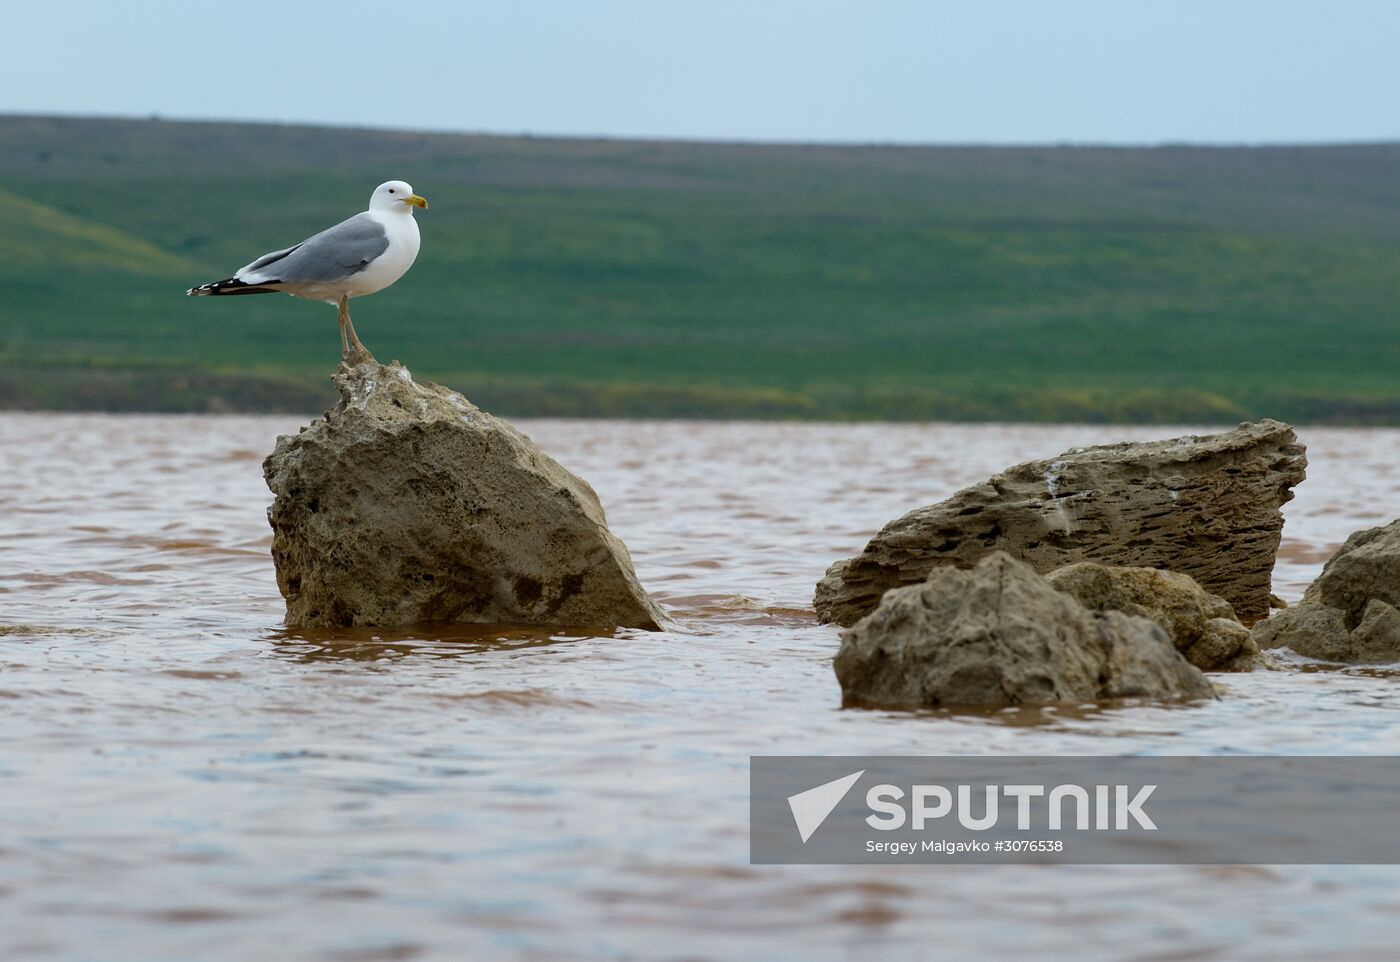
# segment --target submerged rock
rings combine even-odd
[[[371,359],[353,366],[343,365],[334,377],[342,401],[295,436],[280,437],[263,470],[275,500],[268,512],[278,584],[285,599],[289,627],[384,626],[440,621],[607,628],[620,627],[658,628],[665,616],[637,581],[627,549],[606,527],[604,512],[593,489],[540,451],[526,436],[442,386],[417,382],[396,362],[386,367]]]
[[[922,584],[889,590],[875,611],[844,632],[834,667],[847,704],[905,707],[1028,705],[1134,697],[1175,699],[1215,697],[1213,688],[1201,671],[1184,660],[1156,621],[1115,611],[1091,612],[1068,594],[1054,589],[1028,565],[996,551],[969,570],[947,567],[935,569]]]
[[[1260,665],[1259,651],[1246,628],[1239,622],[1229,601],[1205,591],[1190,576],[1151,568],[1107,566],[1093,562],[1081,562],[1051,571],[1045,578],[1052,587],[1070,595],[1092,611],[1114,610],[1151,619],[1163,628],[1175,646],[1190,663],[1204,670],[1249,671]]]
[[[50,635],[84,635],[96,633],[94,629],[82,627],[58,626],[31,624],[0,624],[0,637],[15,635],[33,635],[37,636]]]
[[[1387,525],[1353,533],[1326,564],[1319,578],[1308,588],[1302,601],[1255,625],[1252,635],[1261,649],[1288,648],[1306,656],[1331,661],[1357,663],[1400,662],[1400,519]]]
[[[1226,599],[1246,624],[1268,615],[1271,575],[1282,527],[1281,505],[1292,499],[1292,488],[1304,479],[1306,453],[1289,426],[1267,419],[1219,434],[1074,449],[1055,458],[1017,465],[942,502],[913,511],[883,527],[859,556],[833,564],[817,587],[814,603],[821,620],[848,626],[873,609],[887,589],[921,582],[933,568],[945,565],[967,567],[996,550],[1006,551],[1043,573],[1079,561],[1164,569],[1188,575],[1206,590]]]

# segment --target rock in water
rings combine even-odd
[[[526,436],[442,386],[416,383],[397,361],[387,367],[372,360],[342,367],[333,378],[342,396],[337,406],[293,436],[280,437],[263,470],[275,499],[267,514],[274,533],[272,550],[289,627],[386,626],[438,621],[603,628],[621,627],[658,628],[665,616],[637,581],[627,549],[606,527],[604,513],[593,489],[540,451]]]
[[[1191,576],[1204,589],[1229,601],[1242,621],[1249,623],[1267,616],[1272,569],[1282,530],[1281,507],[1304,476],[1306,453],[1288,425],[1265,419],[1221,434],[1074,449],[1055,458],[1015,466],[938,504],[917,509],[885,526],[858,556],[833,564],[817,587],[814,603],[821,620],[848,626],[872,610],[889,588],[919,583],[938,565],[968,567],[995,550],[1006,551],[1043,573],[1079,561],[1170,570]]]
[[[1071,595],[1088,609],[1098,611],[1114,610],[1151,619],[1163,628],[1175,646],[1191,664],[1205,670],[1230,671],[1250,671],[1264,663],[1248,629],[1238,622],[1229,601],[1205,591],[1187,575],[1149,568],[1108,566],[1092,562],[1081,562],[1051,571],[1045,578],[1053,588]]]
[[[1400,662],[1400,519],[1387,525],[1353,533],[1326,564],[1319,578],[1308,588],[1302,601],[1255,625],[1252,636],[1262,649],[1286,647],[1306,656],[1337,662],[1364,663]]]
[[[1212,698],[1215,692],[1206,677],[1180,655],[1157,622],[1115,611],[1091,612],[1068,594],[1055,590],[1028,565],[995,551],[970,570],[947,567],[935,568],[924,583],[888,591],[875,611],[845,632],[834,665],[847,704],[898,707],[983,706],[1060,703],[1131,697],[1166,698]]]

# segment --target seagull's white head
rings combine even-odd
[[[426,209],[428,203],[423,197],[416,195],[408,183],[396,180],[380,184],[372,194],[369,206],[370,210],[398,211],[410,215],[413,207]]]

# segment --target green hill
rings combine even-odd
[[[220,123],[0,117],[0,406],[129,409],[311,409],[325,402],[339,347],[333,308],[277,296],[190,300],[182,292],[363,208],[373,185],[397,176],[429,198],[419,262],[396,287],[355,304],[356,328],[371,348],[506,414],[1216,421],[1268,415],[1300,421],[1400,423],[1400,145],[1131,149],[750,145],[516,138]]]

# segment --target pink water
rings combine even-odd
[[[381,632],[287,634],[273,577],[260,460],[293,418],[0,415],[0,624],[29,626],[0,635],[0,959],[88,960],[669,959],[934,959],[1028,955],[1088,959],[1391,958],[1400,939],[1400,869],[1339,867],[764,867],[747,865],[747,768],[749,754],[1400,753],[1400,674],[1295,664],[1287,671],[1228,677],[1229,694],[1213,705],[1086,711],[1026,710],[970,716],[842,710],[830,663],[838,635],[810,615],[811,588],[830,561],[854,553],[884,521],[1016,462],[1092,442],[1167,436],[1173,429],[537,421],[521,425],[547,450],[595,485],[645,584],[678,620],[675,632],[598,638],[461,631],[443,639]],[[1295,599],[1348,532],[1400,516],[1400,432],[1301,430],[1312,465],[1288,516],[1275,590]]]

